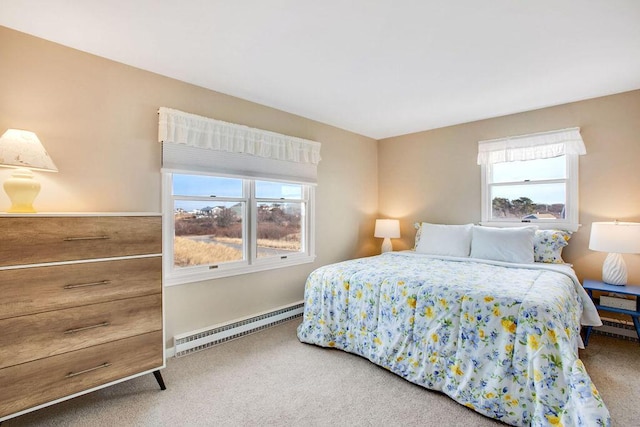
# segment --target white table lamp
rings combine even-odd
[[[33,201],[40,191],[40,184],[34,177],[32,170],[57,172],[57,168],[39,140],[35,133],[23,130],[9,129],[0,138],[0,166],[14,168],[16,169],[4,183],[4,189],[13,204],[7,212],[16,213],[34,213]]]
[[[596,222],[592,223],[589,246],[589,249],[596,251],[609,252],[604,262],[602,280],[606,283],[616,285],[625,285],[627,282],[627,270],[626,265],[622,256],[623,253],[634,254],[640,253],[640,223],[614,221],[616,222]]]
[[[390,238],[400,238],[400,233],[399,220],[389,219],[377,219],[375,225],[374,237],[380,238],[384,238],[381,249],[382,253],[388,252],[393,250]]]

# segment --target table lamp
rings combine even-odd
[[[604,262],[603,267],[602,280],[606,283],[616,285],[625,285],[627,282],[627,270],[626,265],[622,256],[623,253],[634,254],[640,253],[640,223],[614,221],[616,222],[596,222],[592,223],[589,246],[589,249],[596,251],[609,252]]]
[[[16,168],[12,174],[4,183],[4,189],[13,204],[7,212],[14,213],[35,213],[33,206],[33,201],[40,191],[40,184],[33,175],[32,170],[57,172],[58,170],[35,133],[29,131],[13,129],[8,129],[0,138],[0,166]]]
[[[400,233],[399,220],[389,219],[377,219],[375,225],[374,237],[380,238],[384,238],[381,249],[382,253],[388,252],[393,250],[390,238],[400,238]]]

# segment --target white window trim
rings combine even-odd
[[[164,107],[159,107],[158,141],[163,143],[162,195],[163,219],[164,230],[163,235],[163,275],[166,285],[188,283],[308,263],[315,261],[315,185],[317,181],[317,166],[320,160],[321,143],[218,120]],[[233,177],[243,179],[288,182],[305,185],[307,196],[305,231],[305,253],[289,254],[281,258],[273,257],[257,259],[254,248],[247,246],[255,241],[255,221],[251,213],[244,222],[243,241],[248,260],[218,264],[213,270],[203,266],[184,269],[177,275],[173,265],[173,252],[174,224],[171,178],[173,173],[198,174]]]
[[[521,226],[532,224],[544,229],[557,228],[569,231],[577,231],[580,226],[579,221],[579,204],[578,200],[579,184],[579,178],[578,174],[579,164],[578,156],[586,154],[586,149],[578,127],[482,141],[478,141],[478,157],[477,162],[481,167],[481,224],[500,227]],[[555,157],[565,155],[566,161],[566,183],[565,220],[503,220],[499,221],[491,220],[492,204],[489,188],[489,182],[491,175],[491,164],[496,163],[515,161],[525,161]]]
[[[497,221],[491,219],[492,202],[490,198],[489,184],[491,169],[491,165],[487,164],[481,164],[481,202],[482,216],[481,225],[497,227],[520,227],[528,225],[535,225],[542,229],[560,229],[574,232],[578,230],[581,225],[579,222],[579,202],[578,198],[579,190],[579,158],[578,154],[570,154],[565,154],[566,158],[566,195],[565,216],[565,220],[529,220],[525,221],[518,219],[513,219]]]
[[[251,257],[246,260],[235,262],[221,263],[214,269],[204,266],[176,269],[173,264],[174,260],[173,243],[175,231],[175,223],[173,214],[172,179],[173,173],[194,174],[194,171],[170,171],[162,170],[163,240],[163,282],[165,286],[171,286],[209,280],[257,272],[294,266],[314,262],[316,257],[315,250],[315,188],[311,185],[305,185],[307,203],[306,208],[305,231],[304,235],[307,239],[302,242],[306,250],[302,252],[280,257],[257,258],[254,247],[244,251]],[[256,232],[255,215],[248,215],[248,221],[244,221],[244,235],[249,237],[243,240],[245,246],[255,242]],[[249,197],[247,210],[252,209],[249,205],[253,199]],[[218,174],[210,174],[214,176],[223,176]]]

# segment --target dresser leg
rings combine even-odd
[[[166,390],[166,387],[161,374],[159,370],[157,370],[153,372],[154,376],[157,381],[159,385],[161,390]]]

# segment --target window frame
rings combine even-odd
[[[299,265],[313,262],[315,258],[315,186],[310,184],[290,181],[280,181],[302,186],[302,199],[277,199],[285,203],[289,201],[299,202],[305,205],[305,213],[301,230],[301,251],[283,256],[257,258],[257,200],[265,200],[256,198],[255,191],[255,181],[279,182],[272,179],[262,179],[254,177],[242,177],[195,171],[171,170],[161,170],[162,181],[163,243],[163,281],[166,286],[170,286],[203,281]],[[186,268],[175,268],[174,263],[174,243],[175,227],[174,212],[175,200],[181,200],[185,197],[174,198],[173,191],[173,174],[197,175],[241,179],[243,183],[243,200],[246,200],[245,211],[246,216],[243,220],[243,249],[244,259],[240,261],[234,261],[218,264],[214,267],[205,265]],[[189,197],[194,200],[205,200],[207,197]],[[225,201],[227,197],[221,197],[218,201]]]
[[[513,227],[531,225],[535,225],[542,229],[560,229],[575,232],[580,227],[579,220],[579,203],[578,199],[579,187],[579,158],[578,154],[569,154],[564,154],[566,162],[566,179],[553,179],[529,180],[526,185],[531,185],[549,183],[565,182],[565,217],[563,220],[535,219],[528,220],[516,219],[507,219],[499,220],[492,218],[492,209],[491,190],[492,164],[481,164],[481,224],[484,225],[498,227]]]

